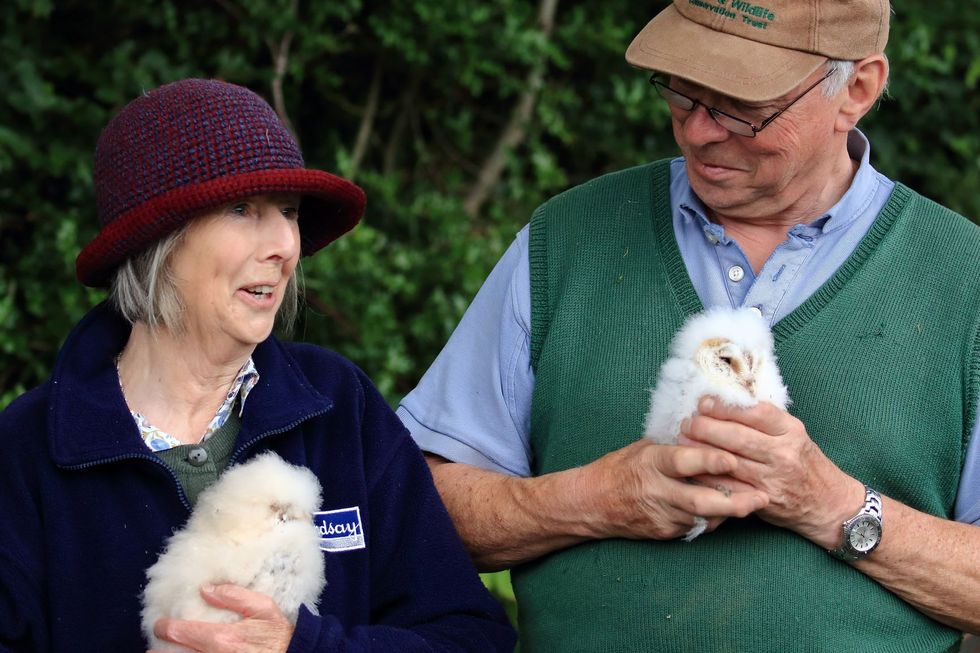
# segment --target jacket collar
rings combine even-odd
[[[70,333],[58,354],[51,380],[49,404],[48,439],[52,457],[57,464],[67,467],[83,467],[125,458],[154,456],[143,442],[123,397],[114,360],[129,338],[130,325],[105,301],[88,313]],[[283,431],[311,417],[328,411],[334,402],[314,389],[295,360],[279,341],[272,337],[256,346],[253,359],[261,377],[246,403],[236,447],[241,448],[272,434]]]

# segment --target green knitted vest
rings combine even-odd
[[[236,409],[232,408],[224,425],[216,431],[204,443],[182,445],[155,453],[173,470],[191,505],[195,505],[199,494],[217,479],[229,462],[241,424],[241,420]],[[189,452],[203,448],[208,456],[202,465],[193,465],[188,459]]]
[[[867,236],[831,280],[773,328],[780,367],[794,403],[790,410],[805,423],[812,438],[844,471],[897,500],[932,514],[950,517],[980,387],[980,344],[978,340],[980,228],[899,184]],[[921,614],[867,577],[800,536],[752,518],[730,521],[692,543],[614,540],[588,542],[547,556],[514,570],[523,651],[625,651],[760,652],[815,651],[878,653],[947,651],[955,648],[958,634]],[[668,162],[663,161],[599,178],[553,198],[537,210],[531,222],[532,358],[536,371],[531,430],[533,473],[542,474],[588,463],[639,438],[652,387],[672,337],[687,316],[703,309],[682,262],[670,222]]]

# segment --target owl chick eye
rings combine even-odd
[[[733,361],[732,357],[728,356],[722,356],[718,359],[725,364],[731,366]]]

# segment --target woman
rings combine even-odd
[[[166,538],[185,522],[198,494],[228,466],[267,450],[314,471],[324,490],[322,533],[330,533],[331,515],[347,525],[343,542],[323,536],[327,583],[316,615],[303,608],[294,627],[269,598],[234,585],[201,588],[204,600],[243,615],[237,623],[220,625],[161,619],[154,628],[160,638],[199,651],[511,650],[514,636],[501,610],[483,588],[444,511],[418,450],[368,379],[347,360],[314,346],[282,343],[270,336],[278,313],[295,314],[297,263],[354,226],[364,209],[364,194],[356,185],[324,172],[305,169],[298,147],[269,105],[248,89],[213,80],[184,80],[151,91],[131,102],[107,125],[96,147],[94,175],[101,230],[76,260],[78,277],[86,286],[111,286],[110,300],[87,314],[66,338],[49,381],[13,402],[0,416],[0,511],[6,522],[0,533],[0,651],[137,651],[146,647],[140,633],[140,592]]]

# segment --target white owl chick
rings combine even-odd
[[[750,309],[719,308],[710,309],[691,317],[676,334],[671,345],[670,357],[662,365],[656,386],[651,392],[650,408],[645,420],[644,436],[660,444],[677,444],[681,421],[696,414],[699,400],[706,395],[716,396],[725,404],[740,407],[750,407],[761,401],[767,401],[782,409],[786,408],[790,400],[777,366],[772,334],[762,318]],[[689,542],[705,531],[708,523],[703,517],[695,517],[695,524],[684,538]]]
[[[233,583],[272,597],[286,617],[295,624],[301,604],[314,611],[325,582],[323,553],[319,549],[319,534],[312,521],[312,513],[319,509],[321,488],[311,470],[289,464],[274,453],[268,452],[226,470],[214,484],[203,492],[186,524],[169,539],[165,551],[147,573],[148,583],[143,593],[142,626],[151,648],[163,651],[182,651],[186,649],[158,640],[153,634],[153,625],[161,617],[228,623],[240,620],[239,614],[208,605],[199,594],[203,584]]]

